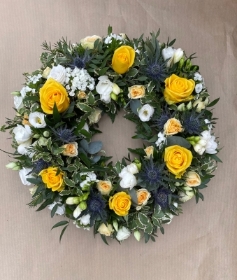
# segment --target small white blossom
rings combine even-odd
[[[80,218],[79,219],[80,223],[85,226],[89,225],[90,221],[90,214],[86,214],[88,215],[84,215]]]
[[[201,83],[197,83],[199,84],[196,84],[195,89],[196,93],[200,93],[202,91],[203,87]]]
[[[111,33],[111,34],[106,37],[104,41],[105,44],[110,44],[112,42],[112,38],[113,38],[118,41],[122,41],[125,39],[120,35],[119,35]]]
[[[65,213],[65,206],[63,205],[58,205],[57,209],[55,213],[56,214],[60,215],[64,215]],[[48,205],[48,209],[50,210],[54,209],[52,208],[58,203],[54,202],[52,204]]]
[[[31,174],[28,174],[33,170],[29,168],[24,168],[23,166],[23,170],[22,168],[19,172],[19,174],[22,184],[27,185],[31,185],[31,183],[27,181],[28,178],[32,178]]]
[[[158,146],[160,149],[161,147],[165,142],[166,140],[165,134],[161,132],[159,132],[158,135],[158,139],[155,143],[157,147]]]
[[[118,241],[122,241],[128,238],[131,234],[131,233],[128,228],[127,228],[123,226],[123,227],[118,230],[117,233],[116,238]]]
[[[23,97],[21,96],[14,96],[14,105],[17,110],[21,109],[22,107],[23,109]]]
[[[202,81],[203,79],[201,75],[197,72],[194,74],[194,80],[197,81]]]

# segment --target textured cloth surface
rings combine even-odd
[[[1,88],[0,101],[0,124],[5,123],[5,117],[14,117],[13,99],[9,92],[21,89],[24,79],[22,73],[32,71],[40,67],[39,58],[43,41],[54,43],[62,37],[75,42],[86,36],[95,34],[102,36],[106,35],[108,24],[112,25],[115,33],[125,32],[130,38],[139,37],[143,32],[146,37],[151,32],[161,29],[160,40],[166,42],[168,38],[176,38],[175,47],[184,49],[188,55],[196,53],[195,63],[199,65],[212,99],[221,97],[221,101],[215,106],[214,115],[219,118],[215,130],[223,148],[220,154],[223,164],[219,165],[214,178],[207,189],[203,190],[205,201],[196,204],[194,200],[188,201],[183,208],[183,214],[173,220],[170,225],[165,226],[165,235],[160,234],[155,243],[139,243],[131,237],[120,245],[114,240],[106,247],[98,234],[94,239],[93,233],[78,229],[71,223],[59,245],[60,229],[50,230],[55,223],[60,221],[61,217],[50,218],[50,212],[46,209],[40,212],[28,208],[27,204],[31,198],[27,187],[22,185],[17,172],[5,169],[5,165],[11,160],[7,154],[1,152],[0,171],[1,184],[0,223],[0,264],[2,280],[51,280],[56,279],[73,280],[106,279],[143,280],[233,280],[237,279],[237,205],[236,165],[237,151],[236,147],[237,131],[237,24],[236,20],[237,4],[236,0],[210,0],[206,1],[168,0],[89,0],[63,0],[51,1],[9,0],[0,2],[0,34],[1,38],[0,51],[0,84]],[[101,127],[104,133],[101,137],[108,153],[113,155],[116,160],[127,154],[127,147],[135,147],[140,144],[131,139],[134,127],[127,121],[120,118],[112,125],[107,119],[102,120]],[[7,151],[12,151],[8,133],[1,133],[0,148]]]

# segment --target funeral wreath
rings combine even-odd
[[[13,92],[15,117],[7,120],[0,130],[4,132],[8,130],[12,137],[12,145],[14,152],[9,154],[12,160],[6,167],[18,171],[22,183],[28,187],[32,198],[28,206],[36,207],[38,212],[46,207],[51,210],[51,216],[62,215],[66,218],[55,224],[53,228],[62,227],[60,241],[71,220],[78,228],[93,229],[94,234],[100,234],[105,244],[112,238],[120,242],[132,235],[138,240],[154,241],[159,231],[164,234],[164,224],[169,224],[173,218],[181,213],[183,203],[194,197],[197,202],[204,199],[201,189],[206,188],[220,160],[217,155],[219,151],[219,144],[213,132],[216,120],[213,116],[213,107],[219,99],[211,100],[198,66],[193,63],[194,55],[189,56],[180,48],[173,48],[175,40],[162,43],[158,41],[159,32],[150,34],[148,38],[129,39],[126,34],[114,34],[109,26],[107,36],[102,38],[94,35],[84,38],[78,43],[72,43],[63,38],[54,45],[44,42],[40,68],[32,73],[24,73],[25,81],[22,90]],[[104,149],[102,141],[93,141],[93,135],[100,133],[99,122],[102,116],[111,118],[113,123],[119,111],[123,111],[125,119],[134,123],[136,128],[133,138],[142,139],[143,147],[128,147],[128,153],[121,160],[114,163]]]

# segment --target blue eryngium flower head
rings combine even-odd
[[[41,170],[42,171],[44,169],[48,168],[50,163],[47,162],[42,159],[41,159],[37,160],[37,161],[33,163],[33,168],[31,172],[32,173],[39,174]]]
[[[145,69],[145,72],[146,76],[155,82],[160,83],[164,82],[164,81],[168,75],[167,73],[167,69],[166,62],[161,61],[151,60],[147,65]]]
[[[152,192],[154,199],[155,204],[156,204],[160,205],[162,209],[164,209],[168,208],[169,204],[169,196],[171,193],[172,192],[168,189],[164,187],[160,188]]]
[[[166,107],[162,112],[159,117],[157,117],[154,121],[155,125],[157,126],[159,130],[163,130],[164,126],[164,125],[168,120],[174,116],[174,112],[172,115],[170,112]]]
[[[72,63],[68,66],[73,69],[76,67],[80,69],[81,69],[85,68],[87,63],[91,60],[91,58],[88,52],[88,50],[85,50],[85,51],[84,55],[76,55],[73,59]]]
[[[65,125],[64,127],[60,127],[55,129],[53,128],[51,128],[57,140],[63,143],[68,143],[75,142],[77,140],[77,136],[73,133],[74,128],[70,129],[68,129]]]
[[[138,177],[142,184],[144,184],[147,190],[153,190],[157,189],[162,186],[164,186],[166,180],[167,182],[168,178],[164,169],[165,164],[160,164],[154,163],[152,158],[151,156],[149,161],[144,161],[142,164],[142,168],[140,172],[139,173]]]
[[[106,204],[103,198],[100,193],[98,193],[91,191],[89,197],[87,201],[87,209],[85,210],[88,215],[89,213],[91,217],[90,222],[92,225],[97,218],[102,220],[105,221],[107,217],[107,213],[105,209],[106,205]]]
[[[190,111],[192,112],[185,111],[182,117],[183,121],[183,127],[186,133],[193,135],[197,135],[201,133],[202,129],[202,125],[200,119],[200,118],[202,115],[202,113],[197,113],[194,111]]]

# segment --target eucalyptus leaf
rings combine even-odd
[[[138,109],[142,106],[140,100],[138,99],[133,99],[135,100],[131,100],[130,103],[130,107],[133,113],[137,115],[138,115]]]
[[[192,146],[191,145],[185,138],[178,136],[168,136],[167,139],[167,146],[179,145],[180,146],[188,149]]]

